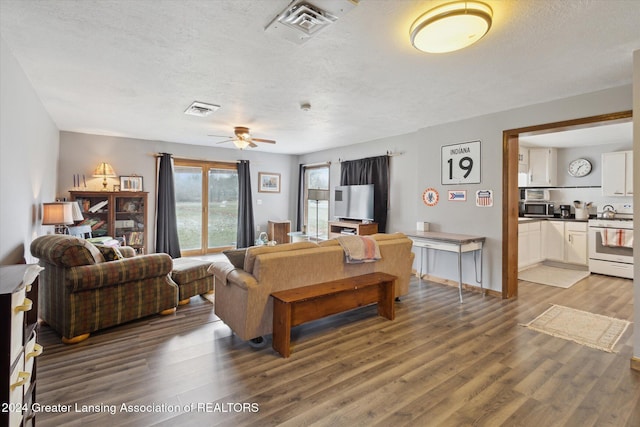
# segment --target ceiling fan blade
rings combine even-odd
[[[215,144],[221,144],[233,141],[233,139],[228,139],[226,140],[220,141]]]
[[[234,137],[227,135],[216,135],[208,134],[207,136],[211,137],[215,137],[224,138],[232,139]]]
[[[255,142],[250,141],[249,144],[249,146],[253,148],[257,147],[257,144],[253,143]]]
[[[252,138],[251,137],[252,141],[258,142],[267,143],[275,144],[277,142],[274,140],[265,139],[257,138]]]

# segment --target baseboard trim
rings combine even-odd
[[[458,288],[458,282],[450,279],[447,279],[432,275],[428,274],[423,274],[421,279],[436,283]],[[462,286],[464,290],[472,292],[482,293],[480,286],[468,284],[463,282]],[[495,297],[502,298],[502,292],[490,289],[484,288],[485,295],[489,295]],[[419,273],[415,272],[416,277],[419,277]]]
[[[640,371],[640,358],[636,357],[632,357],[630,361],[630,366],[632,370]]]

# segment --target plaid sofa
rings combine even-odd
[[[39,316],[62,336],[65,343],[77,342],[92,332],[174,308],[178,301],[178,288],[171,278],[172,260],[168,254],[153,254],[137,256],[131,247],[112,248],[95,245],[83,239],[67,235],[45,235],[37,238],[32,242],[30,249],[33,256],[39,258],[39,264],[45,269],[40,273],[39,298]]]

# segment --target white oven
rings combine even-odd
[[[588,238],[589,254],[589,268],[592,273],[597,273],[632,279],[633,279],[633,219],[595,219],[589,220],[589,234]]]

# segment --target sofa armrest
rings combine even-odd
[[[171,272],[173,264],[171,257],[163,253],[161,254],[150,254],[87,266],[80,266],[69,269],[66,286],[70,289],[71,292],[76,292],[121,284],[123,283],[157,277],[166,276]]]
[[[235,285],[244,289],[247,289],[254,286],[258,286],[257,282],[254,276],[241,269],[236,269],[227,276],[227,280],[229,285]]]
[[[137,256],[135,249],[129,246],[120,246],[122,247],[117,247],[124,258],[131,258]]]

